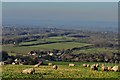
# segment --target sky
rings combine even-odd
[[[12,24],[29,25],[60,25],[77,26],[110,26],[115,27],[117,26],[118,18],[118,3],[116,2],[3,2],[2,5],[2,20],[3,24]]]
[[[3,2],[118,2],[120,0],[0,0]]]

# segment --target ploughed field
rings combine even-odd
[[[119,73],[120,74],[119,72],[109,71],[101,71],[101,65],[96,72],[95,70],[93,71],[91,71],[89,67],[84,67],[81,65],[85,62],[51,62],[54,64],[58,65],[58,69],[56,70],[53,69],[52,66],[48,66],[47,64],[48,62],[43,63],[47,65],[40,65],[39,67],[35,68],[35,73],[33,74],[25,74],[21,73],[21,71],[28,68],[31,68],[35,65],[5,65],[1,68],[3,68],[2,72],[3,71],[2,77],[5,78],[12,79],[12,78],[16,79],[14,78],[22,79],[20,78],[28,79],[32,78],[36,79],[41,78],[118,78],[120,77]],[[68,65],[69,63],[73,63],[76,65],[72,67],[70,67]],[[116,64],[104,63],[108,66],[113,66]],[[85,63],[87,62],[84,63],[89,64],[91,65],[95,63],[89,62]]]

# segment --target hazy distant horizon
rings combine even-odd
[[[51,27],[65,27],[65,26],[69,28],[74,27],[78,28],[79,27],[83,26],[90,27],[104,27],[109,28],[107,27],[117,28],[118,26],[118,6],[117,2],[81,2],[55,2],[35,2],[6,2],[2,4],[2,12],[3,16],[2,17],[2,21],[3,25],[6,24],[17,25],[15,24],[22,25],[33,25],[42,26],[47,25]]]

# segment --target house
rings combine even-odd
[[[53,56],[53,55],[52,51],[51,53],[48,53],[48,55]]]
[[[36,51],[31,51],[27,54],[29,55],[33,55],[33,56],[37,55],[38,52]]]

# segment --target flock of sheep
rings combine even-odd
[[[118,66],[117,65],[112,67],[113,66],[106,66],[105,64],[101,64],[101,68],[102,71],[112,71],[119,72],[120,71],[120,67]],[[99,68],[100,66],[99,64],[94,64],[90,66],[89,64],[83,64],[83,67],[90,67],[90,70],[98,70],[98,66]]]
[[[35,68],[39,67],[40,65],[41,64],[37,64],[32,67],[34,68],[29,68],[22,71],[21,73],[28,74],[34,74],[35,72]],[[58,68],[58,66],[56,65],[51,64],[53,63],[48,63],[48,66],[52,66],[53,68],[53,69],[57,70]]]
[[[112,67],[113,66],[106,66],[105,64],[101,64],[101,68],[102,71],[111,71],[120,72],[120,67],[118,66],[117,65]],[[40,65],[41,64],[36,64],[36,66],[35,64],[33,68],[29,68],[22,71],[21,73],[26,74],[34,74],[35,72],[35,68],[39,67]],[[83,67],[90,67],[90,70],[98,70],[98,69],[100,66],[99,64],[92,64],[94,65],[87,64],[83,64]],[[53,65],[53,63],[48,63],[48,66],[52,66],[53,68],[53,69],[57,70],[58,68],[58,66],[57,65]],[[71,67],[75,66],[75,64],[69,64],[70,68]]]

